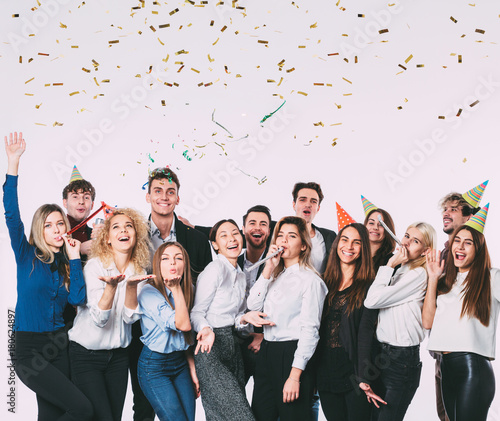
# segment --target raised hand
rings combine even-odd
[[[5,148],[8,160],[8,167],[7,174],[17,176],[18,172],[19,161],[21,156],[26,149],[26,145],[25,141],[22,136],[22,132],[19,133],[15,132],[14,133],[10,133],[9,137],[5,136]]]
[[[442,275],[444,271],[444,267],[445,263],[443,259],[441,262],[441,252],[438,250],[430,250],[426,257],[426,267],[429,278],[429,281],[433,282],[438,280],[441,275]]]
[[[65,248],[69,259],[71,260],[76,259],[80,259],[80,250],[81,242],[73,238],[68,237],[67,235],[63,235],[63,239],[65,244]]]
[[[387,266],[394,268],[400,264],[404,264],[408,262],[408,252],[405,246],[401,246],[401,247],[397,249],[396,253],[390,258],[387,264]]]
[[[182,279],[182,276],[176,276],[170,279],[165,279],[164,282],[165,286],[170,289],[175,288],[180,286],[180,283]]]
[[[136,275],[129,277],[127,280],[127,286],[135,286],[139,284],[141,282],[150,279],[155,278],[155,275]]]
[[[121,275],[111,276],[101,276],[97,278],[100,279],[100,280],[113,287],[115,287],[126,278],[124,274],[119,274]]]

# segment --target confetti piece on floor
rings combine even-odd
[[[286,99],[278,108],[269,114],[265,115],[261,120],[260,123],[262,123],[272,116],[273,115],[278,111],[285,105],[286,101]]]

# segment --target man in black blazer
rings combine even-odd
[[[174,211],[180,200],[179,195],[180,182],[175,172],[168,168],[158,168],[151,173],[148,182],[148,192],[145,199],[151,206],[151,213],[149,217],[150,225],[150,238],[153,246],[152,255],[161,244],[168,241],[177,241],[185,248],[189,256],[193,281],[196,282],[197,277],[212,260],[210,246],[206,235],[182,223],[176,216]],[[140,320],[132,325],[132,342],[130,346],[130,364],[131,380],[134,397],[134,421],[148,421],[153,420],[155,415],[153,409],[140,388],[137,377],[137,364],[143,345],[139,338],[142,336]]]
[[[331,247],[336,237],[336,233],[328,229],[315,226],[312,222],[320,209],[320,205],[324,197],[320,185],[314,182],[300,182],[295,184],[292,192],[293,200],[293,208],[297,216],[304,218],[307,223],[312,242],[312,263],[316,270],[321,274],[324,272]]]

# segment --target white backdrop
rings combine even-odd
[[[274,219],[291,213],[291,188],[297,180],[321,182],[325,196],[316,224],[336,230],[335,200],[357,220],[362,221],[361,194],[393,215],[399,237],[409,223],[422,219],[435,225],[441,245],[445,240],[437,202],[451,190],[462,192],[490,178],[482,204],[492,201],[486,234],[494,265],[500,248],[498,212],[495,199],[498,195],[498,154],[500,65],[499,54],[499,2],[461,0],[384,2],[379,0],[215,1],[71,1],[67,0],[23,1],[3,0],[0,4],[1,41],[0,50],[2,100],[0,107],[3,133],[23,130],[28,145],[20,167],[20,198],[22,215],[28,229],[35,208],[46,202],[59,202],[74,163],[97,190],[97,200],[113,205],[132,206],[148,214],[143,187],[149,169],[168,164],[178,172],[181,182],[179,213],[200,224],[210,224],[223,217],[239,219],[248,207],[258,203],[270,206]],[[1,355],[7,367],[7,309],[15,307],[15,265],[3,219],[0,226],[0,242],[4,288],[0,315]],[[406,420],[435,419],[432,362],[423,344],[423,378]],[[36,413],[35,394],[16,383],[16,415],[9,414],[9,419],[32,420]],[[500,419],[499,398],[493,402],[490,420]],[[2,391],[7,395],[9,370],[3,369]],[[131,402],[127,401],[123,419],[131,419]],[[2,152],[0,166],[6,169],[6,158]],[[268,116],[285,102],[280,111]]]

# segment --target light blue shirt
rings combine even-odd
[[[168,297],[174,308],[171,307],[163,295],[152,285],[146,284],[142,289],[138,295],[139,309],[141,313],[141,326],[143,335],[140,339],[149,349],[156,352],[165,354],[177,351],[182,351],[188,349],[189,345],[185,338],[184,332],[177,329],[175,325],[175,303],[171,291],[166,289]]]

